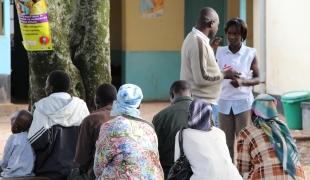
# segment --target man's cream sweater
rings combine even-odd
[[[214,53],[212,48],[209,43],[209,38],[197,29],[193,28],[193,29],[187,36],[183,43],[181,53],[181,66],[180,79],[188,81],[191,85],[193,97],[196,98],[201,98],[206,100],[210,103],[215,104],[220,94],[221,83],[223,76],[216,61]]]

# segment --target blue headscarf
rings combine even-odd
[[[189,107],[188,126],[189,128],[207,131],[211,130],[212,124],[212,119],[211,121],[212,115],[212,108],[210,104],[203,100],[199,99],[194,99],[196,100],[192,101]]]
[[[277,103],[276,99],[271,96],[267,94],[260,94],[254,101],[252,105],[252,110],[255,116],[253,122],[255,126],[262,129],[264,133],[268,136],[271,143],[276,152],[276,154],[283,166],[283,168],[294,180],[295,178],[296,170],[296,166],[299,160],[299,155],[294,141],[292,137],[286,124],[279,120],[277,111],[276,107]]]
[[[117,98],[113,103],[113,104],[111,112],[111,116],[126,115],[128,115],[133,117],[140,118],[140,112],[137,108],[139,107],[141,102],[143,98],[143,96],[141,88],[136,85],[132,84],[125,84],[120,87],[120,88],[117,94]]]

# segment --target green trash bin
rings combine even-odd
[[[308,91],[292,91],[294,92],[289,92],[284,94],[281,96],[281,100],[283,105],[284,114],[286,119],[287,124],[290,129],[294,129],[301,130],[302,128],[302,119],[301,106],[301,102],[310,101],[310,92]]]

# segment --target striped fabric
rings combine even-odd
[[[212,118],[212,109],[211,104],[208,103],[204,100],[200,99],[196,99],[190,104],[189,108],[188,123],[188,127],[194,129],[202,130],[207,131],[211,130],[212,125],[213,126],[212,122],[213,122],[211,118]]]
[[[276,153],[269,140],[269,137],[260,129],[252,125],[250,125],[243,129],[240,133],[237,140],[237,167],[240,173],[244,179],[257,180],[263,179],[266,180],[294,180],[292,179],[300,180],[304,180],[305,178],[303,170],[299,162],[297,164],[295,177],[292,177],[287,173],[284,170],[281,162],[277,156]]]
[[[253,112],[256,117],[253,120],[254,125],[258,128],[262,129],[262,130],[268,137],[270,142],[275,150],[277,156],[281,162],[284,169],[290,176],[295,177],[296,169],[295,170],[296,165],[299,160],[299,154],[295,143],[292,137],[286,124],[279,120],[277,111],[276,107],[277,103],[276,99],[271,96],[267,94],[260,94],[254,101],[252,107]]]

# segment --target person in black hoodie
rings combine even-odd
[[[72,97],[68,92],[70,85],[70,77],[63,71],[57,70],[50,73],[48,77],[47,77],[45,89],[47,96],[34,104],[33,121],[29,129],[28,138],[36,154],[36,158],[34,172],[37,176],[44,176],[49,177],[54,180],[65,180],[72,169],[78,135],[79,126],[83,120],[89,113],[86,103],[82,100],[76,97]]]

